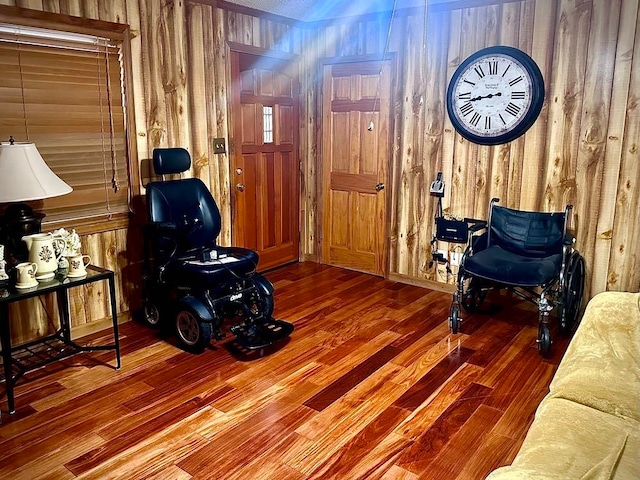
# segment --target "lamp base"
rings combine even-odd
[[[5,253],[7,264],[11,267],[18,263],[28,260],[28,249],[22,237],[41,231],[41,223],[46,214],[33,211],[29,205],[21,203],[11,205],[6,208],[3,216],[0,216],[0,243],[5,245]]]

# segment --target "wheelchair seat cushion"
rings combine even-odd
[[[510,252],[497,245],[493,245],[466,258],[464,268],[469,274],[503,284],[526,287],[531,287],[545,285],[559,276],[562,265],[562,253],[544,257],[529,257]]]
[[[201,260],[199,252],[182,255],[174,259],[165,268],[165,278],[173,283],[195,288],[209,288],[226,281],[241,277],[246,277],[255,271],[259,258],[257,253],[251,250],[238,247],[225,247],[220,250],[225,252],[227,256],[215,260],[205,261]]]

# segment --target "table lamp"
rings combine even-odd
[[[72,188],[57,176],[47,165],[38,151],[34,143],[15,142],[11,136],[9,142],[0,142],[0,203],[14,203],[5,209],[4,217],[0,217],[0,243],[6,244],[9,255],[13,256],[15,260],[25,260],[28,254],[25,243],[21,241],[22,236],[40,232],[42,218],[46,215],[42,213],[34,213],[31,207],[26,204],[13,202],[23,202],[48,198],[63,195],[71,192]]]

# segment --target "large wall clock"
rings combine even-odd
[[[526,132],[536,120],[541,110],[544,99],[544,81],[540,70],[534,61],[525,53],[513,47],[495,46],[483,49],[471,55],[457,68],[452,77],[447,90],[447,110],[453,126],[464,137],[472,142],[484,145],[495,145],[510,142]]]

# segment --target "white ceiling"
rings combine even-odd
[[[283,16],[300,20],[311,21],[385,11],[391,11],[395,0],[226,0],[232,3]],[[417,6],[424,6],[426,1],[430,3],[437,3],[433,0],[397,0],[396,9]],[[436,1],[441,4],[442,0]]]

